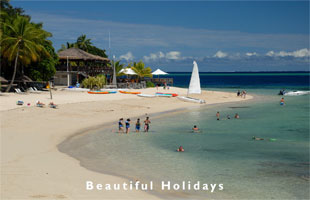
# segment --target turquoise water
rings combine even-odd
[[[256,100],[247,102],[207,106],[185,111],[151,117],[152,124],[150,133],[132,133],[128,135],[120,135],[115,132],[115,126],[109,126],[104,129],[73,138],[60,145],[60,149],[81,161],[81,165],[91,170],[125,177],[134,180],[138,179],[142,181],[152,180],[157,183],[163,180],[169,180],[176,183],[183,181],[224,184],[224,190],[212,193],[208,191],[186,191],[181,193],[183,198],[241,199],[309,199],[309,95],[290,97],[285,97],[286,105],[280,107],[279,102],[280,96],[275,95],[279,90],[248,90],[250,94],[256,93]],[[194,124],[201,128],[202,133],[192,133],[191,128]],[[240,119],[224,119],[228,114],[233,118],[235,113],[240,114]],[[181,153],[175,152],[179,145],[184,146],[185,152]],[[264,138],[263,142],[251,140],[252,136]],[[177,197],[172,194],[158,192],[165,197]],[[221,114],[221,120],[217,121],[215,115],[218,110]],[[274,137],[275,141],[268,140]],[[158,183],[155,188],[159,189]]]

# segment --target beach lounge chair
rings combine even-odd
[[[34,87],[29,87],[28,91],[31,93],[42,93],[39,91],[34,89]]]
[[[19,88],[16,88],[14,89],[17,94],[26,94],[26,93],[21,91]]]

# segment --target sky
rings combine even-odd
[[[153,69],[159,68],[168,71],[191,71],[193,59],[197,61],[200,71],[309,71],[309,1],[303,1],[166,1],[48,1],[44,0],[38,1],[12,0],[11,4],[16,7],[22,7],[31,17],[34,22],[43,22],[43,28],[53,34],[51,40],[56,50],[60,49],[61,45],[67,42],[75,42],[77,37],[85,33],[95,46],[106,49],[109,55],[114,55],[124,63],[141,60]]]

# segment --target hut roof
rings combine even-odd
[[[73,47],[74,48],[71,48],[61,51],[58,53],[59,59],[67,59],[67,56],[69,60],[82,60],[105,61],[109,62],[110,60],[107,58],[102,57],[100,56],[94,55],[77,48]]]
[[[0,81],[3,82],[7,83],[8,81],[4,78],[0,76]]]

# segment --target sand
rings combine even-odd
[[[129,182],[121,178],[90,171],[80,166],[78,161],[58,151],[57,145],[68,137],[87,129],[96,127],[106,123],[117,122],[120,117],[133,117],[147,114],[151,117],[155,113],[191,107],[196,107],[202,105],[181,101],[176,98],[157,97],[153,98],[144,98],[128,94],[121,94],[93,95],[82,92],[62,91],[53,91],[53,100],[51,100],[49,92],[22,94],[3,93],[0,95],[1,133],[1,199],[157,199],[159,198],[143,191],[86,191],[85,182],[89,180],[99,183],[118,183]],[[198,97],[206,100],[207,104],[241,101],[250,99],[253,97],[248,95],[246,99],[238,97],[233,93],[210,91],[204,91]],[[37,99],[47,104],[51,101],[59,105],[58,109],[40,108],[34,106]],[[184,89],[172,87],[169,91],[183,95],[188,91]],[[157,92],[155,88],[138,90],[146,94],[153,94]],[[15,104],[19,99],[31,105],[18,106]],[[159,91],[168,92],[160,87]]]

